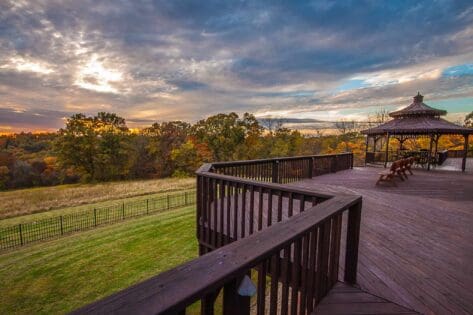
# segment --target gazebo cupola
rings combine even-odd
[[[424,96],[419,93],[413,97],[413,103],[406,107],[400,110],[389,113],[389,116],[396,119],[408,118],[423,117],[421,116],[428,117],[438,118],[447,114],[445,110],[436,109],[425,104],[423,101]]]
[[[388,115],[394,119],[378,126],[362,131],[362,133],[367,135],[366,148],[366,160],[368,163],[368,156],[374,157],[376,154],[376,144],[379,139],[385,138],[385,144],[384,163],[386,167],[389,160],[389,141],[390,137],[396,138],[400,143],[400,149],[403,150],[403,142],[409,138],[426,137],[430,137],[430,147],[427,153],[427,168],[430,169],[430,164],[435,162],[437,155],[437,149],[438,141],[441,135],[449,134],[460,135],[464,135],[464,155],[462,163],[462,170],[465,170],[468,145],[468,136],[473,133],[473,129],[457,125],[446,120],[440,117],[446,115],[447,111],[434,108],[427,105],[423,102],[423,96],[419,92],[413,99],[413,103],[406,107],[400,110],[392,112]],[[373,151],[369,152],[369,140],[374,139]],[[435,143],[435,150],[433,150]]]

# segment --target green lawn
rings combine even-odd
[[[190,189],[180,189],[133,197],[114,199],[99,202],[84,204],[82,205],[65,207],[47,211],[24,215],[4,219],[0,219],[0,228],[13,225],[54,217],[85,211],[93,211],[94,208],[102,208],[116,205],[120,205],[124,202],[128,204],[131,203],[135,203],[146,202],[147,199],[157,199],[161,197],[165,197],[167,195],[179,195],[185,192],[195,195],[195,190],[193,187]]]
[[[148,195],[159,193],[166,193],[184,190],[195,189],[195,178],[166,178],[162,179],[138,180],[85,184],[61,185],[55,186],[13,190],[0,192],[0,219],[8,218],[57,209],[75,206],[86,205],[94,203],[99,203],[103,201],[109,202],[112,200],[118,201],[123,198],[127,198]]]
[[[0,314],[55,314],[67,312],[143,280],[198,256],[198,251],[195,236],[195,205],[184,208],[126,221],[50,241],[32,245],[0,255]]]

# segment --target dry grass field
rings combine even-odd
[[[143,180],[114,182],[94,184],[85,184],[63,185],[58,186],[34,188],[0,192],[0,219],[8,218],[46,211],[59,208],[70,207],[100,202],[153,194],[158,193],[165,193],[190,189],[195,187],[195,178],[165,178],[167,179]]]

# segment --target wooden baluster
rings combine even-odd
[[[300,268],[301,246],[301,240],[297,239],[294,243],[293,261],[292,266],[292,273],[291,275],[292,279],[291,302],[291,315],[297,315],[299,301],[298,297],[298,293],[300,285]]]
[[[330,274],[330,286],[333,286],[338,280],[339,259],[340,255],[341,230],[342,214],[337,214],[332,220],[332,226],[331,255],[330,259],[331,263]]]
[[[309,271],[308,277],[307,302],[307,310],[308,314],[312,314],[314,307],[314,291],[315,279],[316,271],[315,273],[316,263],[317,239],[317,228],[313,228],[310,232],[310,239],[309,250],[310,252],[308,265]]]
[[[235,242],[238,238],[238,211],[239,213],[238,204],[238,196],[239,192],[238,189],[238,185],[236,182],[234,185],[234,204],[233,223],[233,239]]]
[[[278,211],[277,218],[278,222],[282,221],[282,192],[283,191],[279,190],[278,195]]]
[[[242,207],[241,214],[241,238],[243,238],[245,237],[245,233],[246,213],[246,185],[242,185],[242,194],[241,192],[242,198],[242,204],[241,209]]]
[[[289,288],[289,270],[290,250],[290,246],[283,248],[283,259],[281,271],[282,277],[282,292],[281,297],[282,295],[281,308],[281,315],[287,315],[288,313]]]
[[[317,266],[316,289],[316,301],[318,302],[324,297],[326,293],[326,289],[328,264],[329,253],[330,231],[330,221],[328,220],[321,224],[319,230],[319,241],[318,248],[319,250],[317,260]]]
[[[250,217],[249,224],[249,233],[252,234],[253,234],[254,230],[254,196],[255,192],[253,184],[250,188],[250,208],[249,219]]]
[[[304,315],[306,310],[307,292],[307,285],[308,275],[307,271],[308,269],[309,247],[309,235],[307,234],[303,237],[302,242],[302,263],[301,270],[302,268],[301,277],[301,291],[300,306],[300,310],[299,314]]]
[[[357,272],[358,252],[359,240],[360,228],[361,214],[362,202],[360,198],[360,201],[348,210],[347,236],[346,243],[345,268],[345,273],[344,278],[345,282],[352,284],[356,284]]]
[[[257,298],[257,315],[265,315],[266,290],[266,265],[267,265],[266,261],[264,261],[259,265],[258,272],[258,277]]]
[[[301,195],[300,200],[300,206],[299,213],[303,212],[305,209],[305,195]]]
[[[217,193],[218,191],[217,180],[213,178],[212,183],[212,190],[213,210],[213,218],[212,239],[212,246],[214,246],[214,248],[218,248],[217,247],[218,223],[218,197]]]
[[[263,204],[264,200],[263,195],[263,191],[262,187],[259,187],[259,195],[258,212],[258,230],[259,232],[262,228],[263,218]]]
[[[270,309],[269,314],[277,314],[278,296],[278,281],[279,267],[280,257],[279,250],[278,252],[274,254],[271,258],[271,277],[270,298]]]
[[[271,226],[272,224],[272,200],[273,202],[272,193],[273,193],[271,189],[269,189],[268,194],[268,200],[267,217],[267,227]]]
[[[219,247],[223,246],[225,241],[224,230],[224,213],[225,193],[225,183],[222,179],[220,182],[220,197],[219,195],[220,201],[220,212],[219,231],[220,235],[219,240]]]
[[[231,237],[231,203],[232,191],[232,187],[230,182],[228,182],[227,185],[227,198],[226,217],[226,243],[227,245],[230,241]]]
[[[291,192],[289,192],[288,207],[288,217],[292,217],[293,215],[293,208],[294,204],[293,193]]]

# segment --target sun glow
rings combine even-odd
[[[117,87],[113,85],[123,80],[123,73],[119,71],[114,69],[106,68],[102,62],[98,59],[97,55],[93,55],[92,57],[84,66],[78,73],[75,81],[75,85],[87,89],[99,92],[118,93]]]

